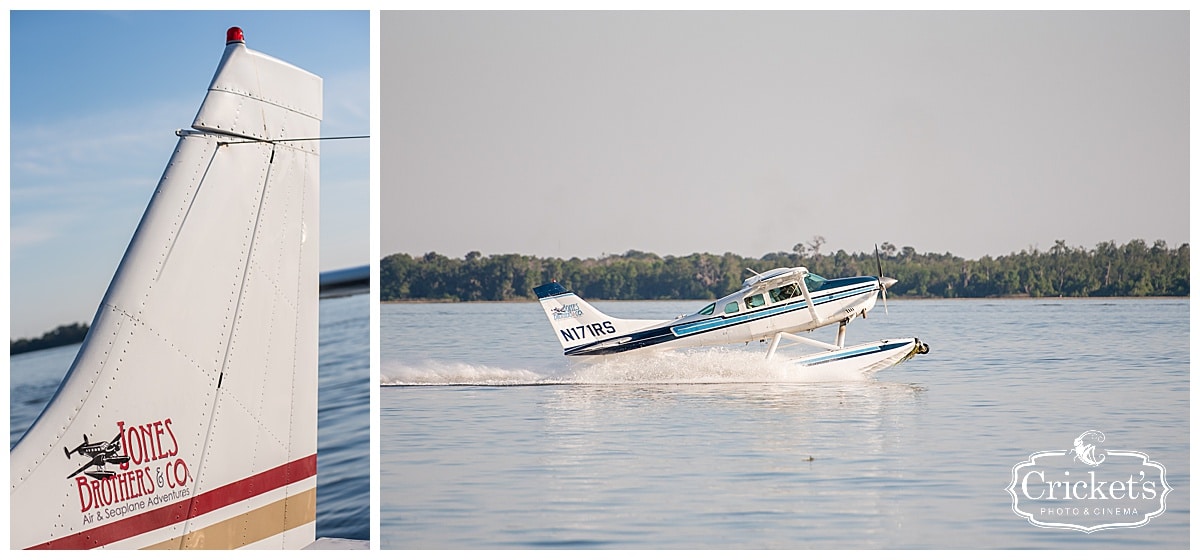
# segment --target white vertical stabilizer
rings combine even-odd
[[[318,144],[322,99],[320,77],[246,48],[236,27],[191,130],[184,131],[92,323],[92,327],[61,386],[39,418],[11,451],[11,547],[16,548],[174,548],[303,547],[315,539],[318,326],[319,162]]]
[[[619,339],[640,330],[669,323],[669,321],[614,318],[600,311],[572,292],[567,290],[556,281],[535,288],[535,294],[552,326],[557,332],[558,341],[566,352],[575,347],[607,340]]]

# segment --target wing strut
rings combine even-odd
[[[806,279],[808,275],[807,269],[801,274],[801,278],[799,284],[804,298],[807,303],[811,316],[815,324],[819,325],[821,321],[807,286]]]

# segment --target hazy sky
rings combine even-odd
[[[174,131],[190,126],[225,47],[227,27],[242,26],[248,47],[295,64],[324,78],[324,136],[363,135],[370,134],[370,12],[28,12],[10,12],[10,252],[11,338],[35,336],[60,324],[91,320],[177,141]],[[369,224],[370,200],[369,139],[323,142],[321,168],[321,268],[327,270],[366,264],[371,261]]]
[[[459,258],[470,250],[550,256],[597,256],[635,249],[666,255],[729,251],[750,257],[785,250],[818,234],[828,240],[824,250],[870,251],[876,241],[973,258],[1053,246],[1056,239],[1092,249],[1097,242],[1165,239],[1172,247],[1189,240],[1189,15],[1185,12],[505,12],[382,12],[380,21],[381,135],[381,254],[438,252]]]

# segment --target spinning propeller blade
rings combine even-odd
[[[878,244],[875,244],[875,253],[878,271],[877,280],[879,284],[882,298],[885,309],[885,315],[889,315],[888,310],[886,294],[887,286],[896,281],[891,279],[891,283],[885,283],[883,274],[881,261]]]

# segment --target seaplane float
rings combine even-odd
[[[807,371],[823,370],[854,371],[870,374],[929,351],[928,345],[915,338],[887,339],[849,346],[845,345],[847,327],[854,319],[867,317],[881,295],[886,309],[886,290],[897,281],[882,275],[826,279],[802,267],[774,269],[754,274],[743,282],[741,289],[706,305],[697,312],[666,320],[622,319],[607,316],[555,281],[536,287],[534,291],[567,357],[577,359],[587,359],[658,350],[769,341],[766,353],[767,360],[785,359]],[[832,344],[797,334],[837,325],[836,339]],[[800,345],[817,348],[813,353],[785,358],[779,349]]]

